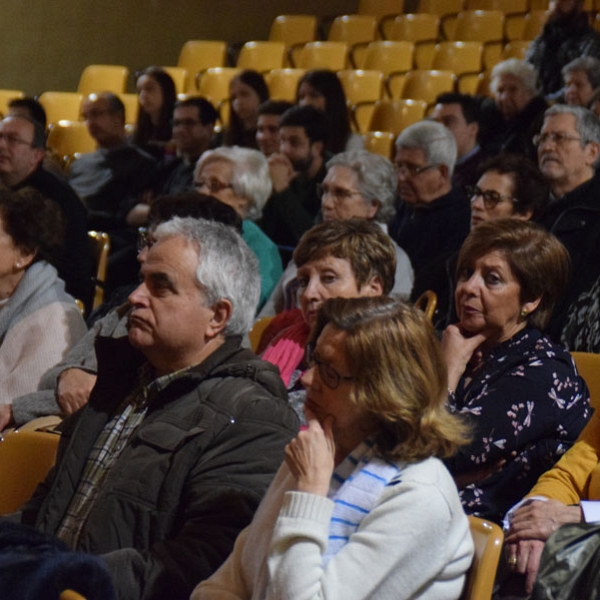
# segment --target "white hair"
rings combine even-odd
[[[533,66],[528,61],[512,58],[501,62],[494,66],[491,73],[489,88],[493,95],[496,95],[498,82],[499,77],[503,75],[510,75],[518,79],[527,91],[534,97],[538,92],[537,85],[537,72]]]
[[[159,225],[152,235],[158,240],[169,237],[180,237],[186,240],[196,248],[198,253],[198,264],[196,272],[197,281],[205,296],[207,305],[212,306],[221,299],[228,299],[232,305],[232,314],[224,330],[225,335],[241,335],[247,333],[252,326],[259,299],[261,284],[257,258],[240,236],[234,229],[221,223],[200,219],[175,217]]]
[[[231,165],[232,171],[232,177],[230,183],[235,194],[248,201],[248,208],[247,219],[257,220],[261,217],[263,208],[272,192],[272,182],[266,157],[258,150],[235,146],[233,147],[222,147],[207,151],[199,159],[196,168],[198,172],[206,165],[212,162],[223,161]]]
[[[395,144],[396,148],[404,148],[412,150],[421,150],[424,154],[425,159],[428,165],[441,164],[445,165],[448,169],[448,177],[452,176],[457,157],[457,148],[455,139],[453,134],[443,125],[434,121],[425,120],[413,124],[403,130],[398,137]]]

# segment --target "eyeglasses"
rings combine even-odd
[[[22,139],[17,136],[8,134],[0,133],[0,141],[3,139],[8,146],[15,146],[19,144],[23,144],[29,146],[33,148],[33,143]]]
[[[154,245],[155,241],[152,236],[152,232],[146,227],[138,227],[137,248],[138,254],[142,252],[145,249],[150,249]]]
[[[516,203],[518,199],[501,194],[494,190],[483,190],[477,186],[466,186],[465,191],[469,197],[472,205],[477,197],[481,197],[483,200],[485,208],[489,210],[493,209],[501,202],[509,202]]]
[[[550,132],[548,133],[543,133],[535,135],[532,139],[533,145],[538,146],[544,144],[548,141],[558,145],[562,145],[568,141],[579,141],[583,138],[560,132]]]
[[[173,128],[181,126],[182,127],[190,128],[193,127],[198,124],[201,124],[201,121],[196,119],[197,120],[191,119],[175,119],[171,121],[171,123]]]
[[[430,169],[440,167],[439,163],[423,166],[419,166],[408,163],[394,163],[394,169],[397,174],[402,174],[403,176],[407,176],[414,177]]]
[[[223,190],[228,188],[232,188],[232,185],[229,183],[225,183],[215,179],[207,180],[199,179],[194,182],[194,187],[199,190],[205,187],[208,189],[211,194],[217,193]]]
[[[327,195],[333,196],[335,202],[343,202],[356,195],[358,196],[362,196],[361,192],[356,191],[348,190],[341,188],[335,187],[331,188],[325,184],[317,184],[317,193],[321,198]]]
[[[334,368],[320,360],[316,354],[316,350],[314,344],[308,344],[306,351],[306,362],[310,368],[311,367],[316,366],[318,370],[321,381],[329,388],[333,390],[337,389],[342,382],[347,381],[349,382],[355,379],[352,377],[340,375]]]

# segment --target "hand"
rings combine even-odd
[[[448,388],[455,391],[457,385],[474,353],[481,344],[487,339],[485,335],[479,334],[468,336],[456,325],[450,325],[444,331],[442,337],[442,350],[448,370]]]
[[[277,153],[272,155],[268,158],[269,169],[274,191],[276,192],[280,192],[287,189],[296,175],[292,163],[284,154]]]
[[[527,594],[531,594],[537,575],[541,556],[545,542],[538,540],[528,540],[514,543],[509,543],[505,544],[505,557],[508,564],[508,568],[513,572],[525,575],[525,590]]]
[[[7,428],[13,421],[13,413],[11,404],[2,404],[0,407],[0,432]]]
[[[305,410],[308,424],[308,428],[300,432],[297,437],[286,446],[285,453],[285,460],[291,472],[296,479],[296,490],[315,494],[323,496],[327,495],[334,466],[335,447],[332,430],[333,417],[329,416],[325,418],[322,426],[310,411]]]
[[[511,517],[510,528],[506,538],[506,542],[516,542],[522,540],[538,540],[545,541],[561,526],[567,523],[581,522],[582,516],[580,506],[567,506],[561,502],[554,500],[546,501],[534,501],[518,508]]]
[[[87,403],[91,392],[96,382],[97,376],[86,372],[77,368],[68,368],[59,375],[56,390],[58,403],[64,415],[67,416],[74,413]]]

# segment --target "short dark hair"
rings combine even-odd
[[[213,124],[217,121],[219,114],[210,101],[203,97],[191,97],[176,102],[174,106],[174,110],[178,108],[191,107],[197,108],[198,112],[198,118],[203,125]]]
[[[326,129],[325,116],[323,112],[311,106],[293,106],[282,115],[280,121],[280,128],[285,126],[296,127],[302,127],[311,143],[318,142],[326,142]]]
[[[39,101],[32,97],[24,97],[22,98],[14,98],[8,102],[8,108],[22,108],[28,111],[30,118],[40,123],[44,129],[46,129],[47,123],[47,118],[45,110]]]
[[[479,105],[476,99],[472,96],[465,94],[450,92],[439,94],[435,100],[435,104],[459,104],[466,122],[469,123],[476,122],[480,123],[480,116]]]
[[[4,119],[20,119],[29,123],[33,126],[34,132],[33,140],[31,144],[32,148],[39,148],[46,149],[46,133],[43,125],[39,122],[31,118],[24,115],[9,115]]]
[[[53,263],[61,252],[64,240],[64,217],[57,203],[45,197],[37,190],[31,187],[26,187],[15,191],[8,189],[0,189],[0,213],[6,233],[10,236],[16,246],[30,252],[35,253],[34,261],[43,260]]]
[[[97,95],[98,99],[103,98],[107,101],[108,108],[112,113],[119,114],[124,122],[125,118],[125,108],[124,104],[120,98],[116,94],[109,92],[104,92]]]
[[[242,234],[242,219],[234,209],[215,198],[207,195],[194,192],[185,192],[180,194],[160,196],[151,202],[148,220],[149,226],[153,227],[176,216],[184,218],[188,217],[219,222],[234,228],[238,233]]]
[[[491,158],[483,162],[478,169],[479,177],[490,171],[512,176],[514,181],[514,212],[518,214],[524,214],[531,210],[534,219],[544,212],[549,201],[550,188],[547,180],[534,162],[522,155],[506,153]]]
[[[526,303],[542,298],[536,310],[526,316],[527,322],[538,329],[544,329],[548,323],[555,304],[562,294],[569,280],[570,257],[562,242],[538,225],[531,222],[513,218],[503,218],[485,222],[472,229],[462,245],[458,258],[456,274],[458,279],[462,271],[472,268],[478,259],[494,251],[501,253],[509,266],[520,287],[520,303]]]
[[[286,111],[294,106],[292,103],[286,101],[268,100],[259,105],[258,110],[258,115],[274,115],[279,116],[283,115]]]

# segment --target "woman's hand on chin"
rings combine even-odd
[[[450,325],[444,331],[442,337],[442,348],[448,371],[448,386],[450,390],[454,391],[468,364],[477,348],[487,339],[485,335],[481,333],[470,335],[465,332],[457,325]]]
[[[305,410],[308,426],[306,430],[300,432],[296,438],[285,447],[285,460],[291,472],[296,479],[296,490],[323,496],[327,495],[334,466],[335,446],[332,429],[333,420],[332,416],[327,416],[321,425],[313,413],[309,410]]]

